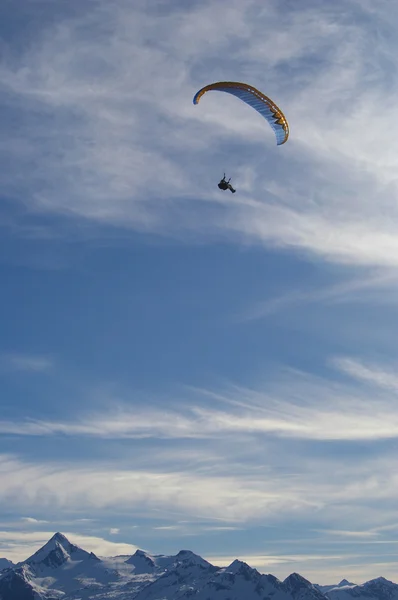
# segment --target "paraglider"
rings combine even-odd
[[[274,132],[277,140],[277,145],[281,145],[285,143],[289,136],[289,127],[287,119],[277,105],[269,98],[252,86],[244,83],[236,82],[218,82],[208,85],[200,89],[195,95],[193,99],[194,105],[198,104],[202,96],[209,91],[214,90],[229,93],[237,97],[253,108],[267,120]]]
[[[223,81],[210,84],[200,89],[195,95],[193,99],[194,105],[198,104],[202,96],[209,91],[220,91],[232,94],[256,110],[261,116],[265,118],[275,133],[277,145],[282,145],[288,140],[289,134],[289,126],[286,118],[280,109],[271,99],[255,88],[245,83]],[[229,189],[233,194],[237,191],[230,185],[230,180],[225,181],[225,173],[223,179],[219,182],[218,187],[223,190]]]
[[[225,172],[224,175],[220,182],[218,183],[218,187],[222,190],[226,190],[228,189],[233,193],[237,192],[236,191],[232,186],[230,183],[231,178],[227,181],[225,178]]]

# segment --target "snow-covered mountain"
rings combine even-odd
[[[293,573],[285,579],[283,583],[284,587],[291,596],[296,600],[324,600],[324,596],[320,590],[314,585],[304,578],[297,573]]]
[[[380,577],[358,586],[345,580],[336,585],[324,586],[314,585],[297,573],[293,573],[282,582],[272,575],[261,574],[242,561],[236,560],[227,567],[221,568],[213,565],[189,550],[181,550],[176,556],[152,555],[138,549],[134,555],[100,558],[70,543],[64,535],[57,533],[40,549],[26,560],[15,565],[7,561],[6,568],[0,572],[0,600],[193,600],[286,600],[398,600],[398,585]]]
[[[0,571],[5,570],[3,569],[11,568],[15,566],[13,562],[8,560],[9,559],[1,558],[0,559]]]
[[[176,556],[156,555],[152,555],[141,550],[137,550],[126,562],[128,564],[134,566],[134,574],[145,573],[162,573],[176,562],[191,561],[205,564],[209,564],[202,558],[187,550],[181,550]]]
[[[113,582],[119,582],[120,576],[116,570],[111,570],[98,558],[92,553],[87,552],[69,542],[63,534],[57,533],[40,549],[25,561],[19,563],[14,567],[0,574],[0,600],[23,600],[33,598],[37,600],[51,600],[61,598],[73,598],[75,592],[79,591],[82,600],[91,598],[95,592],[111,586]]]
[[[345,579],[342,579],[339,584],[325,585],[321,585],[315,584],[316,587],[324,594],[332,590],[337,589],[341,589],[347,587],[354,587],[357,585],[354,583],[352,583]]]
[[[398,585],[382,577],[380,577],[359,585],[354,585],[350,584],[341,586],[334,587],[326,592],[327,597],[331,600],[398,600]]]
[[[193,597],[197,600],[293,600],[325,600],[325,596],[308,581],[296,573],[292,574],[283,583],[271,575],[263,575],[242,561],[236,560],[227,567],[223,568],[215,567],[192,554],[184,561],[176,562],[173,567],[151,584],[142,589],[136,596],[134,600],[187,600]]]
[[[136,596],[136,600],[153,600],[156,598],[162,598],[162,600],[172,600],[187,597],[197,593],[205,584],[219,569],[206,561],[199,556],[189,551],[182,550],[174,557],[157,557],[159,564],[164,564],[165,568],[162,574],[152,583],[143,588]],[[185,596],[186,592],[189,596]]]
[[[79,563],[87,561],[99,561],[95,554],[89,553],[70,543],[64,535],[60,533],[56,533],[46,544],[28,559],[19,565],[27,564],[37,573],[46,571],[48,569],[55,569],[67,563]]]
[[[31,575],[28,570],[21,567],[14,570],[8,570],[4,573],[0,573],[0,596],[1,600],[35,600],[35,591],[34,587],[31,583]],[[44,599],[45,595],[39,597]]]

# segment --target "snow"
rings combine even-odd
[[[398,585],[382,577],[380,577],[359,585],[354,585],[350,584],[342,586],[338,586],[331,589],[326,592],[327,598],[331,600],[398,600]]]
[[[27,560],[0,573],[0,600],[123,600],[193,600],[249,600],[398,600],[398,585],[381,577],[369,581],[361,585],[356,585],[344,579],[338,584],[327,586],[314,585],[297,573],[293,573],[282,582],[274,576],[261,574],[241,560],[235,560],[227,567],[222,568],[214,566],[189,550],[182,550],[175,555],[153,555],[138,549],[133,556],[126,555],[100,558],[70,543],[64,535],[57,533],[39,550]]]

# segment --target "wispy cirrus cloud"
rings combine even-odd
[[[45,372],[51,370],[54,365],[54,360],[50,357],[32,354],[16,353],[8,353],[0,355],[0,366],[6,369],[17,371],[36,373]]]
[[[382,3],[377,11],[360,2],[336,3],[331,6],[302,5],[287,10],[278,3],[230,2],[226,11],[222,2],[214,1],[182,8],[169,4],[167,12],[152,4],[118,2],[98,2],[94,11],[79,10],[50,28],[43,25],[25,53],[8,48],[0,67],[3,107],[21,127],[5,127],[1,152],[3,190],[38,213],[71,216],[93,222],[177,235],[219,236],[311,252],[330,261],[368,265],[397,265],[396,155],[398,149],[393,129],[397,113],[395,98],[397,84],[389,68],[397,46],[384,44],[380,30],[396,38],[390,7]],[[211,80],[245,78],[280,102],[291,123],[292,136],[285,148],[275,150],[272,136],[253,114],[232,98],[207,96],[199,107],[192,106],[192,97],[197,88]],[[226,202],[207,183],[216,177],[216,163],[225,164],[226,153],[242,184],[239,198]],[[378,52],[368,53],[368,45],[374,41]],[[7,169],[11,159],[18,169]],[[231,141],[240,148],[231,151]],[[270,166],[264,178],[264,164]],[[223,22],[222,32],[215,23]]]
[[[377,365],[367,364],[355,359],[342,357],[333,361],[336,367],[347,374],[351,377],[380,389],[386,389],[392,392],[398,393],[398,377],[394,368],[386,369]]]
[[[318,304],[358,303],[371,302],[377,304],[382,304],[395,302],[398,289],[397,272],[393,269],[383,269],[376,273],[370,272],[367,276],[357,277],[330,285],[311,289],[293,290],[286,294],[269,299],[263,302],[258,302],[243,313],[241,317],[243,321],[250,321],[268,317],[276,313],[285,311],[295,306]]]
[[[222,391],[201,390],[191,391],[190,403],[176,401],[166,410],[155,407],[130,407],[126,404],[111,403],[112,408],[105,412],[90,412],[72,421],[57,421],[34,419],[16,422],[0,420],[0,433],[30,436],[50,436],[63,435],[115,439],[132,438],[175,439],[208,439],[227,438],[235,435],[266,436],[317,441],[350,441],[394,439],[398,437],[398,414],[396,410],[396,396],[390,392],[398,389],[398,382],[393,373],[386,372],[382,367],[368,367],[353,358],[341,357],[331,361],[332,366],[352,378],[351,382],[340,382],[293,370],[281,373],[279,381],[275,380],[263,389],[248,389],[234,385]],[[378,388],[378,400],[376,406],[374,400],[374,385]],[[357,379],[365,384],[358,388],[355,384]],[[208,403],[210,397],[217,403],[210,407]]]
[[[49,522],[45,520],[41,520],[31,517],[21,517],[21,521],[25,524],[32,525],[38,525],[47,523]]]
[[[1,422],[0,429],[3,433],[25,435],[65,435],[106,439],[151,439],[140,458],[134,455],[135,470],[128,468],[129,456],[115,468],[108,465],[35,465],[4,457],[1,464],[2,479],[8,483],[0,494],[1,501],[15,497],[19,507],[36,506],[39,497],[42,504],[63,507],[82,504],[98,511],[113,505],[121,510],[145,505],[149,511],[175,509],[188,516],[210,515],[234,522],[284,514],[285,510],[305,515],[309,511],[328,511],[328,526],[348,537],[372,529],[374,536],[379,533],[376,527],[390,526],[392,519],[388,516],[398,484],[394,459],[380,447],[375,455],[351,452],[341,461],[333,449],[318,444],[337,442],[375,443],[398,438],[395,389],[391,392],[391,381],[386,386],[382,366],[371,378],[360,362],[342,357],[331,362],[334,368],[353,378],[352,382],[340,381],[293,371],[283,371],[280,380],[270,381],[265,389],[251,389],[235,386],[219,391],[191,389],[190,401],[167,410],[134,408],[119,405],[106,414],[91,414],[71,422],[34,421],[23,423]],[[354,503],[358,528],[343,517]],[[383,516],[388,522],[381,523],[372,505],[384,502]],[[379,398],[374,402],[375,385]],[[315,448],[323,448],[320,456]]]
[[[287,476],[276,466],[254,464],[240,469],[238,459],[231,459],[229,466],[222,462],[217,473],[193,472],[189,469],[159,469],[156,464],[156,454],[152,453],[152,468],[140,469],[122,468],[109,463],[93,462],[79,465],[55,463],[37,464],[20,460],[15,457],[1,457],[0,466],[4,484],[0,492],[0,504],[12,504],[15,510],[22,510],[29,506],[39,515],[44,511],[49,515],[61,510],[65,513],[71,511],[76,516],[83,508],[93,516],[99,516],[111,508],[115,514],[143,514],[148,518],[165,519],[169,510],[183,518],[209,521],[222,520],[226,526],[260,522],[272,516],[274,523],[285,518],[306,519],[316,511],[329,526],[350,523],[360,529],[366,524],[376,527],[380,525],[380,515],[375,508],[384,502],[384,518],[393,513],[393,504],[398,484],[394,461],[385,459],[356,461],[342,465],[340,460],[307,458],[303,465],[297,460],[294,465],[295,475]],[[356,506],[354,521],[352,514],[353,506]],[[258,475],[260,467],[263,474],[261,479]]]
[[[147,533],[171,532],[178,537],[208,535],[219,528],[229,533],[271,520],[274,525],[294,518],[296,524],[317,516],[318,527],[310,530],[331,545],[331,538],[342,544],[358,544],[355,550],[362,558],[357,570],[353,561],[350,573],[364,573],[362,545],[370,557],[369,543],[382,547],[391,545],[398,483],[395,458],[379,441],[396,435],[394,417],[395,394],[378,379],[374,382],[356,378],[355,358],[339,357],[330,364],[352,380],[348,383],[293,371],[283,371],[280,378],[269,382],[265,389],[251,389],[235,386],[219,391],[191,389],[189,408],[176,404],[168,410],[129,409],[119,405],[117,414],[95,414],[71,423],[46,423],[46,434],[57,435],[93,436],[108,440],[146,436],[153,439],[139,455],[133,450],[123,458],[68,463],[56,461],[36,462],[12,456],[1,456],[0,473],[4,484],[0,492],[0,505],[12,505],[17,512],[34,511],[37,522],[61,511],[66,519],[71,510],[75,519],[83,511],[98,519],[110,510],[116,519],[124,515],[144,518],[150,525]],[[348,441],[352,451],[357,441],[362,451],[340,454],[339,446],[327,443]],[[297,561],[297,568],[308,577],[309,570],[318,571],[309,560]],[[272,570],[277,573],[291,565],[289,560],[275,563]],[[386,558],[383,573],[388,573],[391,566]],[[370,444],[375,444],[377,453],[369,453]],[[377,407],[374,401],[375,386],[378,393]],[[319,543],[312,539],[307,544]]]
[[[337,536],[345,538],[354,538],[365,539],[377,537],[380,533],[376,530],[370,530],[356,531],[344,530],[332,529],[322,530],[322,529],[318,532],[325,533],[328,535]]]
[[[148,471],[117,469],[109,465],[65,466],[24,463],[12,457],[4,457],[1,462],[1,471],[8,483],[0,491],[0,503],[9,502],[12,497],[15,502],[14,508],[28,506],[41,506],[51,510],[66,509],[75,511],[84,506],[86,511],[90,505],[92,514],[111,508],[118,512],[139,511],[153,517],[153,511],[159,511],[159,517],[169,509],[191,517],[211,519],[221,518],[226,521],[241,521],[256,515],[293,510],[306,510],[318,502],[315,498],[302,497],[298,489],[292,490],[283,498],[282,490],[271,486],[270,481],[261,484],[257,480],[245,481],[226,473],[222,476],[215,477],[179,471],[160,472],[155,469]],[[288,488],[282,484],[285,494]]]

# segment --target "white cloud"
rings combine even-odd
[[[221,521],[217,525],[238,527],[245,523],[261,522],[271,517],[275,523],[288,517],[300,521],[316,514],[323,520],[324,529],[359,530],[384,526],[387,519],[392,522],[398,485],[395,460],[384,456],[377,459],[350,457],[343,463],[339,458],[323,457],[297,451],[294,456],[280,448],[278,457],[272,460],[272,454],[264,454],[267,449],[260,445],[252,462],[243,461],[243,456],[231,454],[226,462],[220,459],[214,472],[199,467],[193,472],[190,464],[183,468],[158,469],[156,459],[158,452],[154,449],[151,453],[152,465],[145,468],[123,468],[118,464],[88,463],[69,466],[61,463],[37,464],[10,457],[1,457],[0,467],[3,484],[0,493],[0,503],[21,511],[30,506],[38,514],[54,515],[61,511],[66,519],[68,512],[80,512],[82,505],[93,517],[101,518],[110,511],[114,514],[128,512],[130,516],[143,515],[147,518],[167,519],[167,526],[172,526],[184,519],[206,520],[206,528],[212,520]],[[381,501],[384,506],[383,515],[377,509]],[[173,519],[167,518],[170,511]]]
[[[327,377],[321,378],[297,371],[285,371],[263,388],[247,389],[237,386],[231,386],[220,392],[208,390],[196,390],[194,398],[189,391],[190,401],[176,401],[166,410],[149,406],[141,407],[110,403],[106,412],[95,412],[82,415],[72,421],[28,420],[20,422],[0,421],[0,433],[30,436],[47,436],[64,435],[115,439],[132,438],[147,438],[173,440],[232,439],[234,435],[267,436],[296,439],[342,441],[378,440],[398,438],[398,415],[394,391],[398,390],[398,381],[393,373],[388,373],[380,367],[366,367],[354,358],[340,357],[331,361],[335,367],[354,378],[353,382],[336,382]],[[357,379],[372,386],[355,386]],[[377,404],[374,398],[374,385],[378,388]],[[186,458],[192,458],[190,449]],[[209,399],[214,401],[209,407]]]
[[[363,531],[353,531],[345,530],[331,529],[326,530],[317,530],[317,531],[325,533],[328,535],[345,537],[350,538],[373,538],[378,536],[379,532],[375,530]]]
[[[215,477],[175,471],[161,472],[154,470],[140,471],[91,465],[86,467],[65,467],[55,464],[46,466],[24,463],[12,458],[4,458],[0,463],[1,472],[6,482],[0,491],[0,501],[9,503],[11,497],[16,508],[29,506],[66,510],[77,509],[83,505],[91,508],[92,513],[111,509],[139,511],[145,510],[149,514],[154,510],[163,511],[172,510],[186,515],[238,520],[282,510],[296,511],[307,510],[309,506],[316,506],[318,500],[302,497],[298,490],[287,491],[283,484],[283,491],[271,486],[271,482],[262,484],[255,479],[248,481],[226,474]]]
[[[15,432],[116,438],[145,436],[153,438],[140,455],[134,452],[116,460],[69,463],[53,461],[41,464],[11,456],[2,456],[0,462],[0,503],[21,512],[32,511],[38,521],[62,514],[65,521],[71,512],[76,520],[82,508],[94,519],[128,514],[130,518],[150,519],[147,535],[171,531],[177,536],[205,535],[214,530],[245,528],[271,520],[275,527],[291,518],[298,525],[316,517],[317,527],[311,531],[324,534],[325,543],[354,544],[374,548],[393,543],[391,536],[395,523],[398,482],[395,456],[389,451],[387,442],[377,445],[378,441],[398,436],[395,381],[383,365],[367,365],[352,357],[338,357],[331,361],[332,366],[352,379],[335,380],[294,371],[284,371],[268,380],[266,385],[251,389],[231,385],[221,391],[189,389],[189,403],[170,403],[167,412],[158,408],[132,409],[125,406],[110,407],[110,412],[87,415],[69,423],[41,423],[13,424]],[[305,561],[296,565],[305,576],[322,573]],[[363,574],[365,567],[353,564],[349,573]],[[343,441],[349,441],[352,451],[341,456]],[[124,532],[107,523],[110,536]],[[12,431],[7,422],[2,422],[2,431]],[[389,575],[390,567],[387,560],[382,574]],[[31,527],[33,517],[24,517]],[[195,521],[195,527],[184,521]]]
[[[48,523],[48,521],[44,520],[39,520],[35,518],[29,517],[21,517],[21,521],[25,524],[30,524],[35,525]]]
[[[397,272],[393,269],[383,269],[376,274],[372,272],[364,276],[343,281],[328,286],[311,289],[292,290],[288,293],[262,302],[258,302],[247,310],[241,317],[244,321],[254,320],[268,317],[280,311],[289,310],[292,306],[304,304],[330,304],[371,301],[381,304],[388,302],[396,302],[396,295],[398,291],[398,285]]]
[[[238,558],[255,568],[261,568],[262,571],[265,567],[274,567],[274,566],[288,563],[291,565],[298,562],[329,561],[332,563],[341,560],[346,560],[352,558],[357,558],[357,555],[345,556],[332,554],[320,555],[321,554],[314,555],[302,553],[304,554],[259,555],[255,554],[240,555]],[[215,564],[221,566],[228,566],[237,557],[227,556],[216,556],[206,559]]]
[[[334,361],[334,365],[352,377],[381,389],[386,389],[392,392],[398,393],[398,377],[395,370],[396,369],[388,371],[375,365],[366,365],[359,361],[351,358],[339,358]]]
[[[372,19],[356,18],[370,10],[365,4],[354,2],[286,10],[277,3],[230,2],[226,11],[224,3],[216,0],[195,6],[178,7],[170,4],[166,12],[151,5],[118,1],[110,5],[98,2],[96,10],[52,25],[30,44],[28,53],[16,55],[11,46],[0,67],[0,83],[5,91],[1,99],[14,114],[13,124],[24,114],[24,128],[4,131],[0,158],[2,162],[2,188],[35,210],[174,235],[224,235],[271,245],[296,248],[344,263],[397,266],[398,244],[395,233],[397,185],[396,87],[387,61],[396,55],[396,45],[377,44],[378,52],[368,53],[368,45],[384,30],[396,33],[386,3],[372,12]],[[246,78],[277,99],[291,121],[291,139],[285,148],[275,148],[271,134],[258,118],[233,98],[207,96],[199,107],[192,106],[192,95],[202,84],[219,79]],[[227,151],[230,168],[242,174],[242,190],[233,201],[212,191],[210,182],[218,175],[217,164],[225,164]],[[224,147],[228,139],[240,143],[238,153]],[[7,169],[10,157],[19,168]],[[270,165],[264,179],[264,163]],[[44,120],[36,119],[38,108]]]
[[[138,548],[137,546],[129,543],[114,542],[95,536],[78,534],[73,532],[66,532],[65,534],[68,539],[72,542],[88,551],[94,552],[98,556],[113,556],[123,554],[133,554]]]

